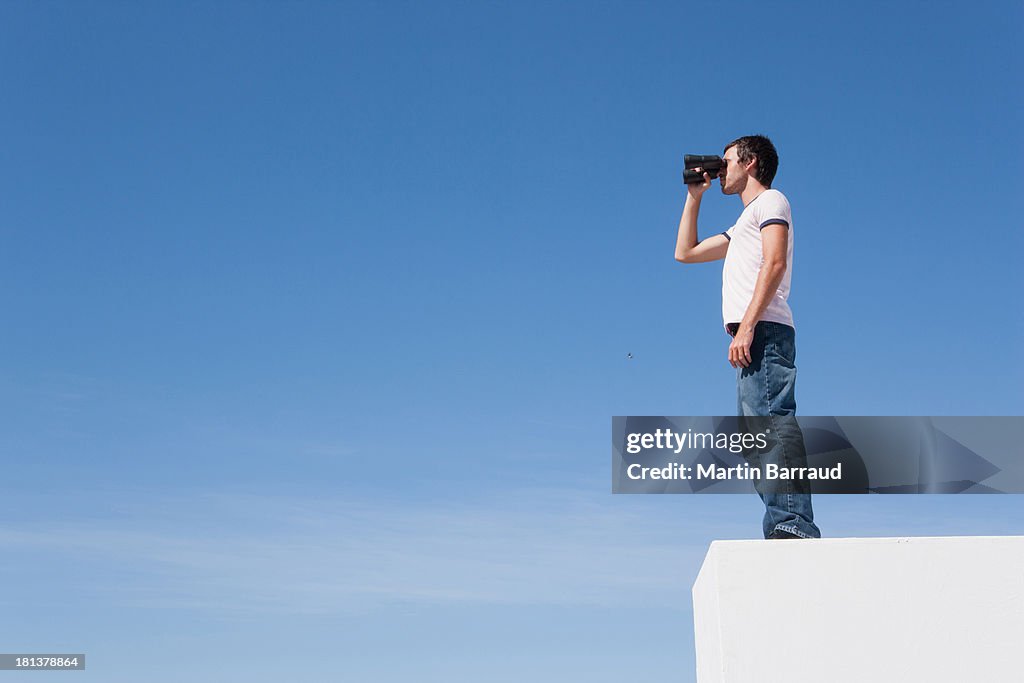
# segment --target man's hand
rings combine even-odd
[[[699,167],[695,170],[703,172],[704,182],[688,184],[687,187],[689,196],[699,200],[703,194],[712,184],[712,180],[708,173]]]
[[[750,349],[754,335],[754,328],[741,323],[728,349],[728,359],[731,366],[735,368],[745,368],[749,366],[751,362]]]

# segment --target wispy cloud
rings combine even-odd
[[[662,515],[628,497],[561,491],[525,491],[494,498],[436,503],[370,500],[319,500],[243,495],[153,499],[133,505],[130,516],[73,522],[21,523],[0,532],[0,542],[24,559],[16,571],[31,571],[32,556],[55,555],[88,570],[88,588],[119,604],[241,612],[256,611],[312,613],[358,612],[400,602],[443,603],[656,606],[688,604],[691,568],[699,565],[707,541],[684,543],[679,519]]]

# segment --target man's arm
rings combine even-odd
[[[703,193],[711,184],[711,176],[704,172],[705,183],[688,185],[688,193],[680,221],[675,252],[675,260],[684,263],[695,263],[712,261],[724,258],[728,249],[729,239],[723,234],[716,235],[699,242],[697,238],[697,218]]]
[[[728,356],[730,364],[734,367],[747,367],[751,361],[749,352],[754,334],[754,327],[776,293],[786,271],[788,242],[788,226],[773,224],[761,229],[763,262],[758,275],[752,300],[749,304],[735,336],[729,348]]]

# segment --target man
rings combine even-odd
[[[778,166],[777,152],[768,137],[757,135],[740,137],[727,145],[723,155],[724,167],[719,176],[723,195],[738,194],[745,208],[735,224],[724,232],[697,242],[697,219],[703,195],[713,181],[706,171],[703,183],[690,184],[679,226],[675,259],[686,264],[725,259],[723,270],[723,322],[732,339],[728,349],[728,362],[737,370],[738,414],[751,431],[768,431],[769,447],[759,454],[762,464],[773,463],[785,468],[806,467],[806,454],[800,429],[795,420],[795,333],[792,314],[787,301],[790,289],[793,249],[793,227],[789,202],[780,191],[770,188]],[[821,533],[813,520],[809,483],[801,479],[769,482],[763,477],[754,484],[766,507],[763,528],[765,538],[819,538]]]

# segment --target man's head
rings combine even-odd
[[[723,157],[726,165],[721,176],[721,187],[724,194],[739,194],[744,190],[750,177],[766,188],[770,188],[778,166],[778,156],[774,146],[767,136],[752,135],[738,138],[725,146]]]

